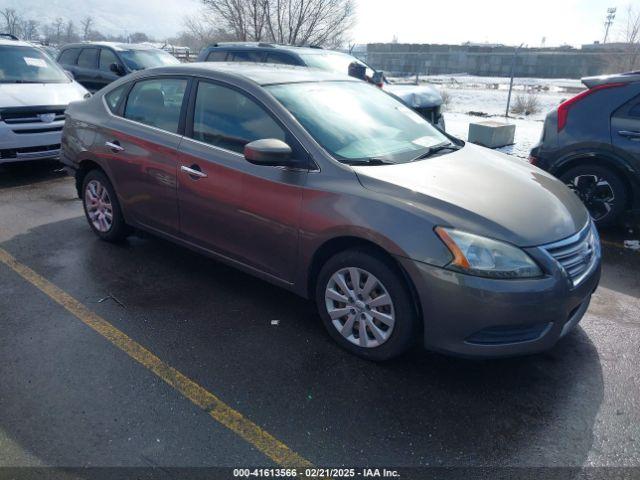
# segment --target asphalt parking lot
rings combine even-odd
[[[103,466],[148,467],[273,466],[297,459],[321,467],[530,466],[640,467],[640,253],[622,248],[623,231],[603,231],[605,261],[601,285],[580,328],[546,354],[496,361],[470,361],[446,357],[416,349],[398,360],[381,364],[368,363],[344,352],[327,337],[312,305],[284,291],[225,266],[153,237],[134,237],[120,246],[100,242],[87,226],[71,179],[56,171],[56,163],[36,166],[0,167],[0,251],[6,252],[0,269],[0,466],[98,467]],[[213,396],[224,407],[198,406],[199,391]],[[194,383],[173,388],[166,381],[176,371]],[[105,322],[100,329],[90,322],[97,317]],[[133,350],[142,345],[153,357]],[[126,342],[112,332],[126,333]],[[194,393],[190,385],[203,389]]]

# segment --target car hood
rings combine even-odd
[[[400,199],[405,207],[420,209],[436,225],[448,226],[512,243],[521,247],[538,246],[569,237],[585,226],[588,220],[588,212],[575,194],[559,181],[547,173],[520,160],[498,152],[467,143],[461,150],[415,162],[395,165],[353,167],[364,187]]]
[[[70,82],[68,83],[49,83],[27,84],[0,84],[0,108],[40,106],[58,106],[67,105],[73,101],[82,100],[88,91],[76,82]]]
[[[412,108],[438,107],[441,106],[443,102],[441,94],[433,87],[428,85],[405,85],[385,84],[383,88],[387,92],[391,93],[401,99],[407,105]]]

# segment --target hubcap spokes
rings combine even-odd
[[[93,180],[88,183],[85,191],[84,200],[89,220],[96,230],[105,233],[109,231],[113,224],[113,207],[107,189],[97,180]]]
[[[385,287],[375,276],[363,269],[352,267],[340,270],[331,277],[325,291],[326,308],[334,326],[342,336],[352,343],[364,348],[375,348],[386,342],[391,335],[395,324],[395,313],[392,299]]]
[[[583,202],[589,211],[593,219],[597,221],[607,216],[612,209],[615,201],[615,194],[612,187],[607,180],[596,175],[581,175],[574,178],[567,185]]]

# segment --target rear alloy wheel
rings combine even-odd
[[[93,231],[102,239],[107,241],[114,242],[121,241],[130,233],[130,229],[125,223],[115,192],[111,183],[104,173],[98,170],[92,170],[85,177],[83,182],[82,197],[85,214],[88,222]]]
[[[321,270],[318,279],[316,290],[316,301],[320,315],[329,334],[344,348],[366,359],[379,361],[389,359],[405,352],[416,339],[418,320],[410,291],[403,276],[392,262],[375,251],[367,249],[354,249],[339,253],[328,260]]]
[[[625,184],[619,176],[607,168],[594,165],[585,165],[572,168],[561,175],[560,178],[584,203],[596,224],[601,227],[615,224],[627,205],[627,196]]]

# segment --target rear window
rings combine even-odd
[[[228,52],[222,51],[217,50],[215,51],[210,52],[206,59],[206,61],[211,62],[221,62],[225,61]]]
[[[58,62],[61,64],[71,65],[75,65],[80,49],[72,48],[66,50],[61,53]]]
[[[229,52],[229,56],[228,60],[236,62],[263,62],[263,52],[251,51],[237,51],[235,52]]]
[[[109,108],[112,113],[116,113],[117,108],[121,98],[128,85],[124,85],[119,87],[105,95],[105,99],[107,104]]]
[[[182,79],[176,79],[164,78],[141,81],[135,84],[128,96],[124,117],[141,123],[175,133],[178,129],[181,108],[188,80]]]
[[[77,65],[82,68],[94,68],[97,66],[98,48],[89,48],[87,49],[83,49],[78,58]]]
[[[266,63],[278,64],[291,65],[297,65],[294,59],[289,55],[284,54],[280,53],[268,53],[266,59]]]

